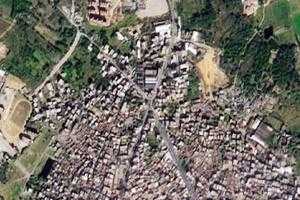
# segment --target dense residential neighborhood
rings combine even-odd
[[[9,15],[0,9],[0,28],[2,18],[11,26],[26,30],[35,30],[33,35],[21,47],[26,58],[15,58],[16,47],[12,42],[10,30],[0,35],[0,199],[21,199],[54,200],[58,199],[99,200],[128,200],[155,199],[190,200],[213,199],[272,199],[289,200],[300,199],[299,131],[298,98],[299,81],[297,68],[298,46],[283,43],[276,33],[294,31],[292,27],[276,28],[265,23],[264,18],[268,17],[268,8],[282,0],[239,0],[228,3],[215,0],[198,2],[194,0],[179,1],[167,0],[125,0],[43,1],[37,0],[30,4],[19,4],[28,8],[12,10]],[[254,17],[261,15],[255,27],[249,24]],[[271,37],[266,38],[266,32],[272,29]],[[15,69],[14,65],[21,67],[22,62],[26,68]],[[225,27],[232,22],[236,27]],[[250,68],[260,66],[262,71]],[[299,38],[295,29],[293,37]],[[290,67],[286,72],[281,66]]]

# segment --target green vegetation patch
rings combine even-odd
[[[4,20],[0,18],[0,35],[5,32],[7,28],[8,28],[10,24],[5,21]]]
[[[288,1],[286,0],[277,0],[279,1],[275,1],[268,5],[265,10],[265,17],[264,26],[266,26],[273,25],[275,30],[277,30],[280,28],[284,28],[282,27],[288,28],[291,26],[290,11],[290,6]]]
[[[101,68],[100,62],[97,57],[98,52],[95,48],[98,47],[93,47],[94,49],[91,52],[88,50],[89,40],[85,39],[81,41],[71,59],[64,65],[63,70],[63,76],[66,82],[67,82],[77,91],[79,91],[87,86],[92,83],[94,83],[98,86],[104,86],[104,87],[108,85],[108,81],[102,77]]]
[[[149,133],[147,136],[146,141],[149,145],[151,149],[151,151],[156,151],[159,145],[159,141],[154,133]]]
[[[298,14],[294,16],[293,19],[293,26],[295,31],[299,36],[300,34],[300,14]]]
[[[1,183],[5,183],[7,180],[7,176],[8,166],[9,166],[7,162],[3,163],[1,163],[0,168],[0,181]]]
[[[53,47],[48,45],[29,25],[22,21],[18,21],[15,27],[7,37],[4,42],[10,50],[10,53],[3,63],[0,64],[0,67],[15,75],[25,81],[29,86],[34,87],[42,80],[47,76],[54,62],[53,58],[56,58],[59,52]]]
[[[27,11],[29,11],[30,6],[32,5],[31,0],[0,0],[0,6],[1,10],[3,10],[4,15],[8,15],[12,18],[16,17],[19,14],[23,13]]]
[[[32,145],[28,148],[24,150],[22,154],[17,160],[21,163],[22,163],[25,168],[30,172],[37,166],[37,164],[41,162],[41,159],[52,138],[53,134],[52,133],[49,129],[45,128],[41,128],[41,132]]]
[[[23,151],[21,155],[16,159],[20,164],[24,166],[28,173],[34,173],[42,167],[40,165],[45,163],[49,156],[52,152],[47,148],[52,138],[53,134],[50,130],[44,127],[40,127],[40,133],[38,137],[34,140],[33,144]],[[5,183],[0,183],[0,195],[4,196],[5,200],[15,200],[19,199],[19,197],[25,186],[27,180],[25,174],[15,165],[15,161],[13,159],[8,165],[8,169],[6,173],[6,179]]]
[[[279,106],[278,105],[277,111],[281,117],[281,119],[282,119],[289,130],[291,132],[295,134],[300,136],[300,105],[294,104],[295,105],[283,104]]]
[[[241,16],[239,15],[230,15],[223,20],[223,23],[227,25],[223,27],[220,32],[220,45],[223,50],[223,57],[225,62],[227,63],[231,63],[237,65],[239,62],[243,57],[243,52],[246,45],[253,34],[254,30],[253,31],[253,26]]]
[[[283,28],[282,33],[280,30],[279,33],[275,32],[275,36],[277,37],[277,42],[280,44],[295,43],[296,43],[295,33],[289,29],[284,30]]]
[[[17,200],[20,194],[25,183],[24,182],[25,179],[24,178],[25,174],[24,174],[15,166],[13,161],[11,161],[8,166],[7,175],[7,180],[3,183],[0,184],[0,195],[4,197],[5,200]]]
[[[184,29],[188,29],[190,30],[204,28],[210,28],[212,24],[216,18],[216,14],[212,4],[211,1],[207,0],[202,1],[192,0],[183,0],[185,1],[180,1],[177,5],[177,10],[179,14],[182,18],[182,25]]]
[[[191,101],[191,100],[195,100],[195,99],[199,98],[200,93],[199,88],[199,79],[196,72],[194,70],[189,73],[189,83],[188,88],[187,99]]]

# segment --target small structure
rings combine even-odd
[[[123,12],[132,12],[137,10],[138,6],[137,2],[132,0],[123,0],[122,4],[122,8]]]
[[[243,8],[243,14],[247,15],[248,16],[249,16],[256,13],[257,9],[259,8],[259,4],[258,0],[242,0]]]
[[[157,25],[155,28],[155,32],[159,34],[161,37],[165,37],[167,38],[171,37],[171,24],[167,23],[169,24],[165,24]]]
[[[258,118],[257,118],[250,124],[250,128],[255,131],[254,132],[254,133],[250,138],[257,143],[265,148],[269,147],[268,146],[266,142],[272,135],[274,131],[274,129],[270,126],[263,122],[262,119]]]

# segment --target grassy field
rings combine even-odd
[[[268,5],[265,9],[265,15],[264,22],[261,28],[265,28],[269,26],[273,26],[275,35],[277,36],[279,43],[286,43],[290,42],[294,43],[296,42],[295,33],[300,36],[300,0],[277,0]],[[257,13],[255,17],[256,24],[258,24],[262,18],[263,14],[263,8],[260,8]]]
[[[292,24],[294,31],[298,34],[296,35],[300,36],[300,1],[298,0],[291,0],[289,1],[290,3],[290,8],[291,12]]]
[[[8,181],[4,184],[0,184],[0,194],[7,200],[18,200],[20,195],[23,191],[25,187],[27,179],[26,175],[17,167],[15,163],[18,162],[23,165],[26,170],[29,174],[38,174],[42,168],[48,157],[53,155],[53,151],[47,147],[51,141],[53,135],[51,131],[43,127],[39,136],[35,139],[34,143],[21,154],[16,160],[11,162],[9,165],[8,177]]]
[[[289,2],[286,0],[278,0],[271,4],[266,8],[265,16],[265,20],[264,25],[268,26],[269,25],[273,25],[275,31],[281,28],[286,27],[284,28],[289,28],[291,24],[291,21],[289,16],[290,14],[290,9]]]
[[[0,16],[1,16],[7,19],[10,17],[11,9],[12,7],[11,2],[13,1],[9,0],[0,0]]]
[[[52,137],[52,133],[47,129],[42,129],[42,133],[41,134],[30,147],[31,148],[26,149],[22,154],[17,160],[22,163],[27,170],[30,171],[40,162],[40,159],[43,155],[44,151],[47,147],[50,142]]]

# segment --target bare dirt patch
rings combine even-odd
[[[219,68],[219,55],[217,50],[213,48],[207,48],[206,52],[204,55],[202,60],[201,60],[196,64],[204,89],[206,95],[209,94],[212,98],[212,92],[225,87],[229,85],[229,80],[225,73]]]
[[[21,80],[21,79],[17,77],[12,75],[8,75],[5,83],[5,87],[6,87],[16,90],[20,90],[27,85]]]
[[[141,9],[137,11],[137,16],[141,18],[150,17],[157,17],[167,13],[168,11],[168,5],[166,0],[145,0],[145,9]]]
[[[6,46],[5,44],[0,42],[0,61],[1,61],[6,58],[7,54],[8,54],[9,50]]]

